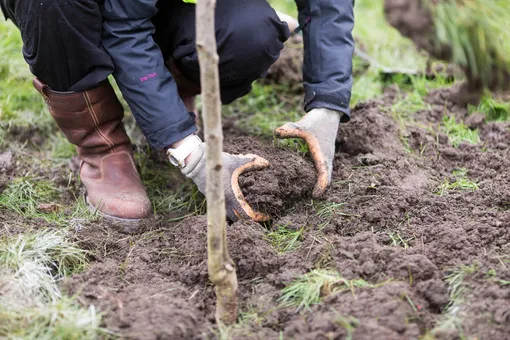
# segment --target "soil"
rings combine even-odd
[[[252,137],[240,137],[228,138],[225,139],[225,151],[234,154],[244,153],[254,149],[256,154],[268,160],[270,164],[269,168],[263,171],[245,173],[240,179],[240,184],[246,199],[254,209],[267,213],[274,218],[280,216],[282,212],[299,202],[310,196],[313,187],[316,181],[316,175],[312,161],[286,149],[276,148],[272,145]]]
[[[278,60],[271,66],[265,79],[267,81],[272,83],[295,84],[301,84],[303,79],[302,78],[303,52],[303,40],[301,35],[293,34],[285,44],[285,48],[280,53]]]
[[[235,153],[256,153],[272,162],[270,168],[243,176],[242,183],[248,202],[272,214],[273,224],[262,225],[252,222],[238,222],[229,226],[227,231],[230,253],[236,264],[242,322],[228,332],[233,339],[343,339],[352,332],[352,339],[417,339],[441,324],[450,301],[446,276],[461,265],[476,266],[476,271],[465,276],[461,308],[457,310],[458,329],[445,327],[433,330],[437,339],[477,338],[482,339],[510,339],[510,163],[510,124],[485,121],[448,101],[448,90],[436,90],[426,99],[431,108],[413,113],[414,124],[401,132],[389,109],[396,96],[390,87],[382,99],[359,104],[353,110],[352,121],[340,127],[334,163],[333,183],[321,202],[309,197],[315,180],[312,162],[294,151],[273,145],[272,141],[244,135],[230,126],[225,141],[225,150]],[[91,263],[87,269],[61,283],[64,290],[77,296],[84,305],[92,304],[104,314],[104,326],[126,338],[141,339],[190,339],[221,338],[214,324],[214,290],[207,277],[205,216],[194,216],[175,223],[162,216],[146,224],[134,234],[123,234],[105,221],[83,225],[73,234],[76,241],[91,252]],[[365,279],[372,287],[358,288],[323,297],[323,301],[307,310],[280,306],[278,299],[284,285],[315,268],[333,268],[347,279]],[[445,113],[479,130],[481,141],[478,145],[462,144],[455,149],[437,127]],[[265,234],[278,226],[304,230],[301,244],[295,250],[282,254],[271,246]],[[451,190],[442,196],[435,193],[440,184],[453,179],[452,171],[467,168],[467,177],[480,185],[476,191]],[[16,155],[0,154],[0,167],[11,168]],[[338,207],[326,213],[319,208],[329,204]],[[2,218],[16,219],[10,213]]]

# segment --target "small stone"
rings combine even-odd
[[[362,165],[367,166],[372,166],[378,164],[379,164],[380,161],[378,157],[370,153],[362,155],[361,155],[357,157],[358,162]]]
[[[55,203],[42,203],[37,206],[37,210],[38,210],[44,213],[54,213],[58,212],[61,208],[61,206]]]
[[[14,167],[14,159],[13,154],[10,150],[6,152],[0,154],[0,173],[4,173],[9,171],[13,169]]]

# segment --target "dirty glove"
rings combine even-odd
[[[275,130],[276,137],[281,138],[300,138],[306,141],[315,164],[318,175],[316,184],[313,191],[313,197],[318,197],[322,195],[331,181],[332,171],[332,166],[335,150],[335,142],[342,112],[321,108],[317,108],[308,112],[302,119],[297,122],[289,122]]]
[[[254,211],[246,201],[239,185],[239,176],[245,172],[263,169],[269,166],[269,162],[263,158],[253,154],[243,155],[231,155],[227,153],[222,153],[223,171],[223,181],[225,192],[225,200],[227,217],[234,222],[240,219],[253,219],[254,221],[261,222],[269,220],[269,216],[260,212]],[[185,176],[193,180],[202,194],[206,195],[206,168],[205,143],[201,143],[199,147],[190,155],[190,158],[186,165],[181,171]]]

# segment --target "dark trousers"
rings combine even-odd
[[[112,73],[114,69],[113,62],[102,46],[102,19],[98,0],[16,0],[13,11],[6,11],[14,14],[12,19],[20,29],[24,45],[23,54],[33,74],[55,91],[84,91],[95,87]],[[222,102],[228,103],[249,92],[253,81],[265,75],[269,67],[277,58],[282,47],[281,43],[288,38],[288,27],[274,18],[275,14],[266,0],[218,0],[216,12],[216,25]],[[188,80],[199,86],[199,68],[197,54],[195,48],[195,13],[193,5],[185,4],[180,0],[163,0],[158,3],[159,12],[153,19],[155,30],[154,38],[166,60],[170,58]],[[271,40],[265,37],[276,35],[280,38]],[[245,1],[251,1],[251,5],[247,7]],[[269,41],[276,42],[271,45]]]

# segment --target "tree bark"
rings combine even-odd
[[[215,31],[215,12],[216,0],[198,0],[196,7],[196,45],[199,59],[202,96],[202,110],[206,148],[206,181],[208,252],[208,267],[209,277],[215,288],[217,298],[216,317],[218,323],[232,324],[236,322],[237,316],[237,290],[238,284],[234,264],[228,252],[226,234],[226,219],[225,200],[222,173],[222,147],[223,139],[221,119],[221,106],[218,64],[219,58],[217,53]]]

